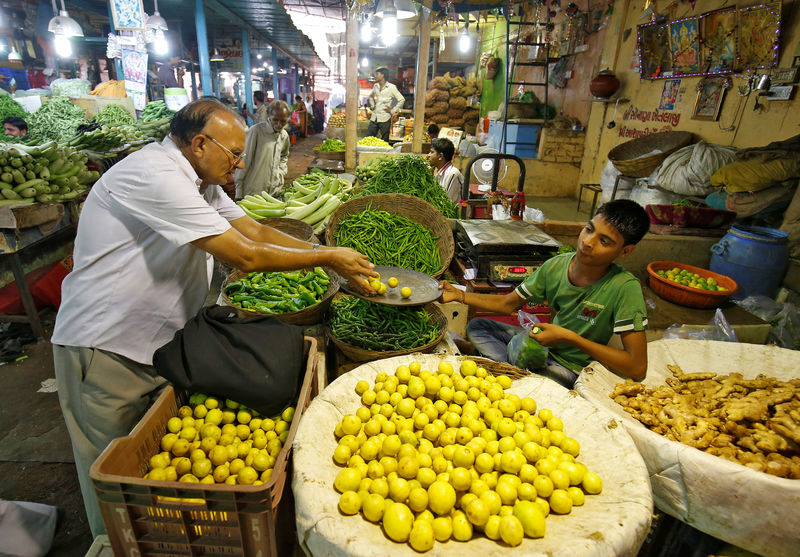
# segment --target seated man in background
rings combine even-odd
[[[15,137],[22,137],[28,134],[28,127],[26,121],[19,117],[11,116],[3,120],[4,135],[8,136]]]
[[[609,202],[601,206],[579,235],[576,252],[557,255],[548,260],[512,292],[504,295],[483,294],[460,291],[444,280],[440,285],[443,290],[440,302],[457,301],[498,314],[510,315],[520,309],[526,302],[539,303],[547,300],[555,315],[552,323],[540,323],[527,334],[535,342],[550,349],[542,367],[530,370],[550,378],[570,389],[585,366],[594,360],[624,376],[637,380],[643,379],[647,369],[647,348],[646,344],[647,312],[640,284],[636,277],[613,261],[632,254],[636,245],[649,229],[649,217],[643,208],[635,202],[622,199]],[[523,328],[483,318],[470,321],[467,327],[467,337],[481,354],[495,361],[517,363],[510,360],[512,339],[526,334]],[[614,333],[620,334],[623,349],[611,348],[608,343]]]
[[[464,178],[460,171],[451,163],[455,152],[455,148],[453,144],[449,139],[443,138],[437,138],[432,141],[431,145],[431,149],[428,155],[428,161],[436,173],[436,177],[439,183],[447,194],[450,200],[456,203],[461,199]]]

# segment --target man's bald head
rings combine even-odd
[[[179,146],[186,146],[190,144],[195,136],[201,133],[215,116],[227,120],[232,124],[239,123],[243,132],[245,124],[241,117],[215,98],[205,98],[190,102],[175,114],[170,124],[170,134]]]

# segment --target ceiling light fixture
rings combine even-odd
[[[360,66],[363,68],[367,67],[367,66],[369,63],[369,61],[366,55],[366,53],[362,58],[360,62]]]
[[[412,0],[380,0],[376,10],[376,14],[380,15],[386,12],[387,10],[394,11],[397,19],[406,19],[414,17],[418,14],[417,13]]]
[[[212,62],[219,62],[224,61],[224,57],[221,56],[218,49],[216,48],[215,47],[213,54],[210,58],[211,63]]]
[[[262,54],[258,53],[257,55],[257,59],[260,60],[262,59]]]
[[[21,56],[16,50],[15,46],[12,46],[10,52],[7,57],[9,61],[22,61],[22,57]]]
[[[382,19],[382,27],[381,27],[383,43],[387,46],[391,46],[396,42],[398,34],[397,17],[397,12],[393,4],[390,0],[383,12]]]
[[[156,29],[153,44],[154,50],[157,55],[163,55],[168,53],[169,49],[169,45],[166,39],[164,31],[161,29]]]
[[[48,24],[48,31],[54,33],[54,35],[67,37],[78,36],[84,36],[82,29],[76,21],[70,17],[64,6],[64,0],[61,0],[61,10],[57,12],[55,0],[52,0],[53,14],[59,13],[51,19]]]
[[[360,37],[362,42],[369,43],[372,39],[372,32],[371,21],[369,16],[364,18],[361,24]]]
[[[468,18],[465,24],[463,33],[459,36],[459,49],[461,53],[466,53],[470,50],[471,44],[471,37],[468,30],[469,22]]]
[[[155,31],[159,30],[164,31],[168,30],[168,26],[166,21],[160,14],[158,8],[158,0],[154,0],[154,15],[149,16],[145,24],[146,28]]]

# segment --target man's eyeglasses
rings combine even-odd
[[[233,158],[231,166],[236,167],[245,157],[245,152],[237,155],[223,145],[215,139],[207,134],[202,134],[223,150]]]

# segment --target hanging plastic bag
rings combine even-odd
[[[800,351],[800,312],[796,306],[790,303],[781,303],[765,296],[750,296],[740,301],[733,302],[752,314],[770,323],[771,327],[767,337],[767,342],[776,344],[781,347]]]
[[[725,317],[721,309],[717,308],[714,317],[708,325],[699,327],[674,324],[667,328],[663,334],[663,339],[708,340],[735,342],[739,342],[736,334]]]
[[[534,339],[529,336],[531,329],[538,333],[538,328],[536,325],[540,322],[535,314],[520,311],[517,316],[521,325],[525,331],[514,336],[509,343],[507,350],[509,363],[523,369],[534,371],[544,368],[548,356],[549,350]]]

